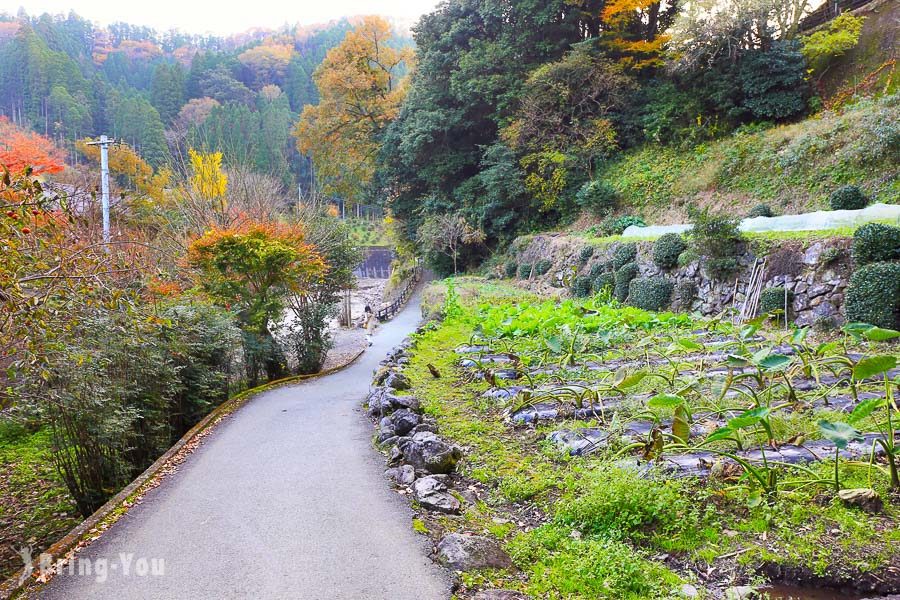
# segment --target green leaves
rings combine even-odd
[[[642,370],[637,371],[629,375],[626,370],[621,369],[616,372],[613,384],[616,387],[620,389],[626,389],[636,385],[645,378],[647,374],[646,371]]]
[[[684,444],[686,444],[690,436],[690,425],[689,423],[690,417],[684,405],[680,403],[675,410],[672,426],[672,433],[674,437]]]
[[[848,417],[848,421],[850,424],[854,424],[866,418],[876,410],[885,404],[885,399],[881,398],[870,398],[859,403],[854,409]]]
[[[847,423],[839,422],[830,422],[826,420],[820,420],[818,424],[821,432],[824,437],[835,444],[841,450],[845,449],[851,441],[863,441],[864,439],[860,432]]]
[[[664,394],[658,394],[650,399],[647,402],[649,408],[672,408],[683,405],[685,401],[681,396],[673,394],[662,393]]]
[[[886,341],[900,337],[900,332],[892,329],[888,329],[877,327],[872,327],[863,332],[863,336],[870,341]]]
[[[792,357],[780,354],[772,354],[759,361],[758,365],[764,369],[772,371],[781,369],[789,365],[793,361]]]
[[[741,429],[752,426],[758,423],[769,416],[771,410],[767,407],[760,407],[746,411],[738,416],[733,418],[728,421],[728,427],[733,430]]]
[[[852,374],[855,380],[863,380],[888,371],[897,366],[897,360],[896,356],[888,355],[880,355],[860,360],[854,367]]]

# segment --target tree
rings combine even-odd
[[[32,174],[57,173],[64,169],[64,153],[60,150],[48,139],[35,133],[24,131],[14,125],[4,116],[0,116],[0,165],[14,175],[22,174],[26,169],[30,168]]]
[[[108,157],[110,171],[125,178],[133,184],[134,188],[159,203],[165,202],[165,188],[169,184],[172,173],[167,169],[154,170],[152,166],[142,159],[138,153],[128,145],[123,142],[109,146]],[[77,151],[98,165],[100,161],[100,146],[89,144],[90,139],[84,139],[76,142]]]
[[[321,256],[312,245],[306,242],[303,228],[299,225],[288,225],[274,222],[264,223],[247,222],[230,228],[213,228],[191,244],[188,251],[188,260],[199,272],[198,284],[217,301],[236,311],[245,333],[245,352],[248,362],[248,375],[251,385],[255,385],[261,372],[265,371],[269,378],[277,377],[283,370],[282,362],[276,353],[269,326],[280,321],[290,295],[306,294],[314,282],[325,273],[325,264]]]
[[[397,120],[386,130],[381,153],[382,174],[387,183],[391,211],[406,224],[411,239],[416,239],[416,231],[430,214],[463,210],[468,217],[480,220],[487,207],[476,192],[482,184],[478,177],[484,163],[495,163],[488,151],[505,145],[498,135],[519,107],[518,99],[529,74],[543,64],[561,59],[572,45],[600,31],[594,22],[601,6],[596,2],[578,2],[577,9],[564,0],[451,0],[440,5],[437,10],[422,17],[415,29],[417,62],[408,93]],[[505,228],[493,226],[491,221],[483,221],[493,243]],[[512,191],[502,206],[521,206],[520,197]],[[504,160],[504,172],[514,176],[521,168]],[[508,215],[495,204],[489,211],[508,222]],[[509,224],[514,229],[527,223],[524,219]],[[499,199],[500,189],[492,196]]]
[[[405,94],[405,87],[398,77],[402,66],[410,66],[414,55],[409,48],[398,50],[390,46],[391,35],[389,22],[379,17],[365,17],[360,25],[348,33],[341,44],[329,51],[313,77],[321,97],[318,106],[305,106],[294,133],[299,151],[312,157],[325,192],[336,194],[352,202],[358,200],[374,175],[380,139],[387,125],[397,116],[400,104]]]
[[[632,78],[624,73],[622,66],[597,56],[590,49],[580,48],[567,54],[562,60],[549,63],[535,70],[529,77],[522,92],[521,105],[512,122],[501,134],[512,146],[524,153],[550,150],[569,153],[577,157],[580,165],[590,178],[595,161],[609,157],[618,147],[616,130],[614,122],[619,120],[636,86]]]
[[[461,248],[465,246],[480,244],[484,241],[485,237],[483,232],[471,226],[461,213],[449,213],[428,218],[419,231],[419,242],[422,247],[445,255],[452,259],[454,275],[458,274],[458,260]]]
[[[185,85],[185,76],[183,68],[177,63],[159,63],[154,71],[151,87],[151,102],[158,112],[164,124],[170,125],[178,114],[185,101],[184,93]]]
[[[260,44],[245,51],[238,56],[239,61],[252,72],[257,90],[268,84],[278,84],[283,83],[285,73],[293,53],[293,46],[289,44],[277,44]]]
[[[818,73],[822,73],[830,62],[856,46],[859,41],[865,17],[858,17],[848,13],[843,13],[822,28],[800,39],[802,46],[802,52],[813,70]]]
[[[199,79],[199,87],[201,95],[213,98],[222,104],[231,103],[236,103],[248,105],[252,104],[254,96],[253,92],[242,83],[235,78],[227,67],[220,65],[206,73]]]

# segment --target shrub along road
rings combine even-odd
[[[372,372],[384,355],[413,331],[418,322],[418,297],[414,297],[407,309],[379,329],[374,344],[354,365],[333,375],[263,393],[222,423],[178,470],[77,557],[79,561],[106,559],[108,576],[104,583],[97,577],[63,571],[43,591],[40,597],[73,599],[82,598],[298,598],[424,600],[449,597],[449,586],[441,571],[426,556],[422,538],[412,531],[408,507],[383,481],[383,459],[371,448],[371,428],[358,408],[369,388]],[[135,569],[139,558],[166,560],[163,576],[136,576]],[[129,575],[124,575],[121,554],[134,554]]]

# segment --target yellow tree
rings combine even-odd
[[[397,115],[405,93],[405,81],[399,78],[403,69],[412,67],[414,54],[411,48],[397,49],[387,45],[392,36],[388,22],[379,16],[364,17],[360,25],[348,33],[343,41],[329,52],[313,76],[320,95],[320,103],[316,106],[306,106],[294,131],[299,151],[311,157],[316,168],[318,180],[326,193],[337,195],[351,202],[358,201],[361,193],[373,177],[380,137],[386,127]]]
[[[131,181],[137,191],[151,199],[159,205],[165,202],[165,190],[170,182],[172,174],[170,170],[166,168],[155,171],[135,150],[125,143],[117,143],[109,147],[109,167],[111,172],[119,175],[123,175]],[[100,162],[100,150],[99,146],[89,144],[90,139],[76,140],[76,150],[94,162]]]

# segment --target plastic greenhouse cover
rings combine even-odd
[[[868,222],[892,220],[900,223],[900,205],[891,205],[878,203],[859,210],[819,211],[795,215],[747,218],[742,220],[739,226],[740,231],[747,232],[825,230],[842,227],[850,227]],[[667,233],[684,233],[692,228],[689,224],[639,227],[632,225],[623,231],[622,237],[654,238]]]

